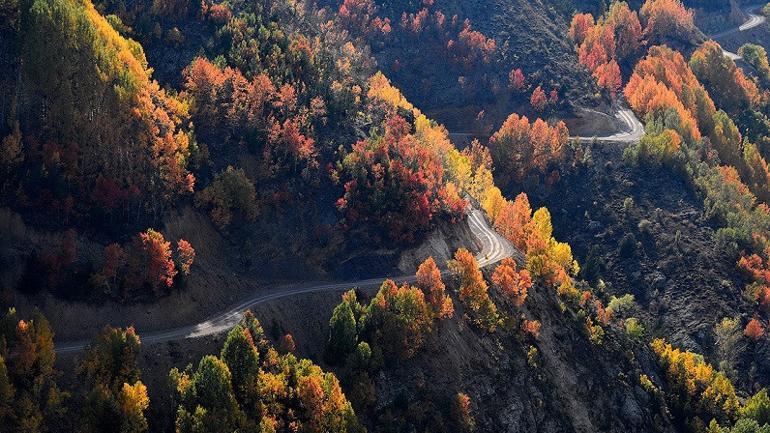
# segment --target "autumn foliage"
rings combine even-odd
[[[386,17],[383,18],[377,15],[378,9],[372,0],[344,0],[340,5],[338,11],[338,18],[343,26],[357,34],[368,37],[383,37],[389,35],[392,30],[390,19]]]
[[[642,29],[637,13],[631,10],[626,2],[618,1],[612,3],[607,13],[596,22],[591,14],[576,14],[573,18],[568,35],[577,48],[579,61],[593,74],[599,86],[607,90],[613,99],[622,85],[622,77],[619,64],[633,61],[642,44]]]
[[[738,268],[750,276],[753,282],[747,289],[757,303],[766,309],[770,309],[770,262],[767,258],[770,253],[770,249],[766,249],[762,255],[758,254],[746,254],[741,257],[737,264]]]
[[[360,305],[353,290],[343,295],[342,302],[335,309],[329,324],[330,330],[327,350],[333,361],[343,364],[355,361],[348,358],[355,355],[354,351],[363,344],[380,360],[404,360],[413,357],[422,346],[428,334],[433,330],[435,320],[451,317],[453,310],[451,299],[444,292],[444,285],[432,259],[428,259],[418,269],[416,287],[405,284],[399,286],[392,280],[384,281],[376,295],[368,305]]]
[[[517,307],[521,307],[526,299],[528,290],[531,288],[532,284],[531,276],[526,269],[518,270],[516,262],[510,258],[506,258],[496,267],[492,277],[492,281]]]
[[[387,120],[383,137],[358,142],[340,164],[340,176],[344,183],[345,195],[337,201],[337,207],[345,215],[346,223],[350,225],[365,222],[382,230],[380,237],[397,242],[414,242],[418,235],[432,227],[435,217],[446,212],[449,216],[460,217],[464,212],[462,201],[455,191],[447,188],[441,159],[433,150],[423,146],[417,138],[411,134],[409,124],[402,118],[396,115]]]
[[[495,40],[487,37],[482,33],[472,29],[469,20],[465,20],[460,31],[457,35],[457,40],[451,39],[447,42],[447,48],[455,62],[469,69],[479,62],[489,63],[493,54],[497,48]]]
[[[554,171],[558,171],[565,159],[567,145],[569,138],[569,131],[564,123],[560,122],[553,126],[548,125],[544,120],[538,119],[531,123],[527,117],[520,116],[514,113],[509,116],[500,128],[489,140],[489,148],[494,159],[499,177],[505,183],[509,181],[521,182],[531,175],[549,175]]]
[[[147,431],[148,427],[145,412],[150,405],[146,386],[141,382],[137,359],[140,347],[140,339],[132,327],[124,329],[105,327],[99,335],[90,345],[79,368],[80,375],[89,388],[83,417],[88,431],[101,431],[110,430],[137,433]]]
[[[657,339],[652,342],[652,347],[666,373],[666,382],[669,388],[666,395],[671,406],[675,413],[686,418],[688,423],[699,423],[704,426],[713,419],[724,425],[733,422],[737,419],[740,407],[740,402],[737,396],[733,385],[724,373],[715,369],[704,361],[702,356],[675,348],[661,339]]]
[[[756,341],[763,337],[765,334],[765,328],[761,322],[756,318],[752,318],[747,324],[744,331],[744,335],[751,340]]]
[[[26,89],[33,94],[26,118],[39,119],[33,123],[22,122],[22,131],[28,140],[24,145],[25,159],[46,181],[29,187],[32,196],[40,197],[42,206],[67,207],[71,215],[94,215],[107,214],[124,221],[155,212],[181,195],[191,193],[196,180],[186,167],[192,145],[188,128],[189,118],[187,104],[164,91],[150,76],[151,70],[138,43],[124,38],[98,13],[90,1],[32,1],[24,22],[23,76]],[[111,187],[111,195],[103,198],[105,184]]]
[[[277,171],[293,169],[298,166],[311,167],[316,165],[316,151],[307,108],[300,106],[296,90],[290,83],[277,87],[265,73],[257,74],[249,80],[238,69],[227,67],[222,69],[203,58],[196,58],[184,72],[185,90],[196,100],[190,115],[198,128],[198,138],[207,143],[211,151],[222,152],[229,146],[244,145],[262,159],[264,177],[272,177]]]
[[[526,83],[526,78],[524,74],[520,68],[512,69],[509,74],[509,87],[510,87],[518,91],[524,90]]]
[[[209,355],[203,357],[195,369],[191,366],[184,370],[172,369],[169,378],[178,406],[176,412],[176,432],[189,433],[203,431],[242,431],[258,426],[269,431],[331,431],[343,433],[359,433],[362,428],[335,375],[324,371],[307,359],[299,359],[291,353],[279,354],[267,341],[260,323],[250,312],[246,312],[243,319],[229,333],[219,356]]]
[[[54,369],[55,354],[53,342],[53,333],[47,321],[42,315],[38,314],[26,319],[21,319],[13,308],[0,316],[0,401],[0,423],[5,431],[13,432],[34,431],[42,431],[46,426],[65,425],[63,400],[64,394],[57,385],[55,379],[57,373]]]
[[[430,257],[418,266],[416,277],[416,284],[424,293],[434,315],[439,318],[447,318],[452,317],[454,309],[451,298],[445,294],[445,285],[442,280],[441,276],[441,272],[432,257]]]
[[[136,290],[147,284],[156,292],[172,286],[173,280],[177,273],[172,257],[171,243],[167,241],[161,233],[149,228],[147,231],[139,233],[131,243],[131,254],[127,257],[128,271],[126,283],[130,289]]]
[[[647,56],[636,65],[634,72],[624,91],[626,97],[631,107],[641,116],[651,115],[656,118],[663,118],[668,110],[673,110],[678,117],[676,131],[689,142],[698,142],[703,131],[708,132],[711,128],[712,119],[716,111],[715,105],[680,53],[667,47],[655,46],[650,49]]]
[[[680,0],[646,0],[640,10],[640,16],[645,26],[644,33],[646,38],[656,43],[660,43],[664,41],[668,38],[673,38],[684,41],[689,41],[696,30],[693,11],[686,8]]]
[[[571,278],[579,272],[579,266],[573,258],[571,248],[568,244],[557,241],[553,236],[553,231],[550,214],[546,208],[541,208],[533,213],[526,194],[522,193],[517,196],[514,202],[510,202],[499,194],[499,190],[491,189],[486,200],[481,204],[492,218],[495,228],[515,246],[526,255],[526,269],[531,277],[541,278],[546,284],[556,287],[560,294],[575,297],[579,296]]]
[[[526,251],[526,241],[528,237],[532,212],[527,195],[524,193],[519,193],[513,202],[507,201],[500,205],[499,211],[494,219],[494,226],[498,232],[513,243],[520,251]]]
[[[238,169],[228,166],[225,170],[217,174],[212,183],[196,194],[196,205],[203,208],[208,208],[213,222],[221,229],[227,229],[234,219],[249,221],[254,221],[258,214],[258,205],[255,186],[242,169]]]
[[[698,48],[692,55],[689,63],[694,73],[709,92],[717,106],[729,113],[736,114],[748,108],[756,106],[759,102],[760,97],[757,85],[745,76],[743,72],[732,59],[724,55],[721,47],[716,41],[707,41]]]
[[[454,259],[449,262],[449,268],[458,276],[460,281],[459,298],[475,316],[477,323],[486,329],[492,331],[496,328],[498,319],[497,308],[489,296],[487,283],[474,256],[467,249],[458,249],[455,254]]]

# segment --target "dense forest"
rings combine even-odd
[[[445,0],[0,0],[0,433],[74,432],[596,432],[770,433],[770,73],[770,5],[698,0],[497,0],[493,2]]]

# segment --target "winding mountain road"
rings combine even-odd
[[[352,288],[371,289],[379,287],[386,279],[391,278],[398,283],[413,283],[417,280],[413,274],[404,276],[386,276],[357,281],[343,282],[264,289],[224,311],[198,324],[159,331],[142,332],[138,329],[143,344],[150,344],[213,335],[226,332],[239,322],[246,310],[260,304],[279,299],[297,295],[321,292],[342,292]],[[482,211],[474,209],[468,215],[469,226],[481,245],[481,250],[476,257],[480,266],[489,266],[511,256],[523,263],[523,255],[498,233],[490,227]],[[86,340],[55,343],[56,352],[60,354],[79,352],[87,348],[90,342]],[[447,275],[449,271],[443,271],[441,275]]]
[[[761,4],[759,5],[753,5],[742,8],[748,17],[748,18],[744,23],[739,26],[715,34],[707,35],[712,39],[717,40],[733,34],[750,30],[764,24],[767,20],[766,16],[755,13],[758,8],[762,6]],[[735,53],[723,49],[723,54],[734,61],[740,60],[741,56]]]
[[[756,27],[766,22],[766,17],[762,15],[755,13],[762,4],[756,4],[743,7],[743,10],[749,18],[744,23],[736,27],[724,31],[709,35],[712,39],[716,39],[725,37],[735,33],[747,31]]]
[[[595,136],[591,137],[581,136],[576,136],[570,137],[570,139],[579,141],[584,143],[593,142],[635,143],[641,139],[645,132],[644,126],[635,115],[633,111],[627,108],[619,108],[615,113],[615,117],[625,126],[617,133],[605,136]]]
[[[371,289],[379,287],[385,279],[391,278],[398,283],[414,283],[416,279],[414,275],[386,276],[356,281],[284,287],[262,290],[225,311],[197,324],[159,331],[140,332],[143,344],[148,344],[180,340],[224,333],[240,321],[247,309],[271,301],[297,295],[322,292],[342,292],[352,288]],[[469,226],[483,248],[476,257],[479,265],[483,267],[495,264],[508,257],[513,257],[521,263],[524,259],[523,255],[498,233],[490,227],[482,211],[474,209],[468,215]],[[583,142],[595,142],[632,143],[638,141],[644,134],[644,126],[630,109],[618,107],[615,116],[624,126],[621,131],[611,135],[590,137],[578,136],[569,138]],[[753,13],[757,6],[752,6],[745,9],[749,19],[740,26],[709,36],[715,39],[752,29],[766,22],[766,17]],[[89,340],[56,342],[56,352],[60,354],[78,352],[88,348]],[[741,58],[736,54],[725,50],[725,55],[735,60]],[[447,275],[449,271],[444,270],[441,275]]]

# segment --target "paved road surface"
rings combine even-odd
[[[749,19],[739,26],[717,33],[709,35],[712,39],[721,38],[735,33],[747,31],[756,27],[766,22],[766,17],[760,14],[755,13],[761,5],[750,5],[743,8],[744,11],[747,15]]]
[[[632,110],[625,108],[620,108],[614,115],[625,125],[621,131],[611,135],[589,137],[579,136],[569,138],[583,142],[609,142],[632,143],[638,142],[645,133],[644,126],[635,115]]]
[[[212,317],[205,321],[194,325],[147,333],[139,331],[143,344],[156,343],[219,334],[227,331],[240,321],[244,311],[257,305],[274,300],[296,295],[320,292],[340,292],[355,287],[363,289],[372,289],[380,286],[387,277],[380,277],[365,280],[304,286],[296,286],[263,290],[225,311]],[[523,256],[506,240],[489,226],[482,212],[474,209],[469,216],[470,227],[482,245],[482,251],[476,256],[480,266],[492,265],[507,257],[513,257],[523,263]],[[629,143],[638,141],[644,134],[644,126],[630,109],[617,110],[616,116],[624,125],[623,131],[607,136],[585,137],[570,137],[585,142],[597,141],[602,142],[620,142]],[[751,12],[757,7],[753,6],[746,9],[749,19],[741,26],[710,36],[715,39],[754,28],[766,22],[766,17]],[[69,353],[85,350],[89,341],[56,342],[56,353]],[[390,277],[400,283],[413,283],[416,278],[412,276]],[[725,50],[725,55],[737,60],[741,57]]]
[[[278,288],[270,290],[262,289],[256,294],[223,312],[195,325],[187,326],[154,332],[142,332],[140,328],[138,331],[144,344],[172,341],[217,334],[226,332],[241,320],[244,311],[257,305],[274,300],[296,295],[320,292],[342,292],[355,287],[363,289],[373,289],[380,286],[387,276],[364,280]],[[474,209],[468,216],[470,228],[482,245],[482,251],[476,256],[480,266],[486,266],[494,264],[507,257],[514,256],[519,262],[523,262],[523,256],[505,239],[489,226],[482,212]],[[55,343],[56,353],[69,353],[82,351],[88,346],[89,340],[61,342]],[[399,283],[414,283],[416,278],[412,275],[390,277]],[[445,271],[441,274],[447,275],[449,271]]]
[[[767,20],[766,16],[755,13],[761,5],[752,5],[744,7],[744,12],[747,14],[748,18],[744,23],[737,27],[721,32],[715,34],[709,35],[710,38],[715,40],[740,32],[744,32],[757,27],[765,23]],[[723,54],[734,61],[740,60],[742,58],[737,54],[723,49]]]

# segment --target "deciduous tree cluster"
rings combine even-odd
[[[260,322],[248,311],[241,322],[230,331],[219,356],[209,355],[202,358],[194,370],[191,365],[181,371],[175,368],[169,375],[178,406],[176,414],[176,432],[189,433],[203,431],[303,431],[316,432],[327,431],[355,433],[364,431],[333,373],[327,373],[307,359],[299,359],[290,353],[281,355],[267,342]]]
[[[631,10],[626,2],[618,1],[612,3],[609,10],[596,22],[591,14],[575,14],[568,35],[577,48],[580,63],[592,72],[600,87],[604,88],[614,98],[622,86],[622,77],[619,64],[626,64],[634,61],[642,45],[642,28],[637,13]]]
[[[498,178],[503,184],[513,181],[520,183],[531,175],[544,176],[558,179],[558,173],[565,161],[567,154],[566,150],[569,139],[569,132],[563,121],[551,126],[540,118],[531,123],[527,117],[520,116],[514,113],[509,116],[500,128],[489,140],[489,148],[497,170]]]

